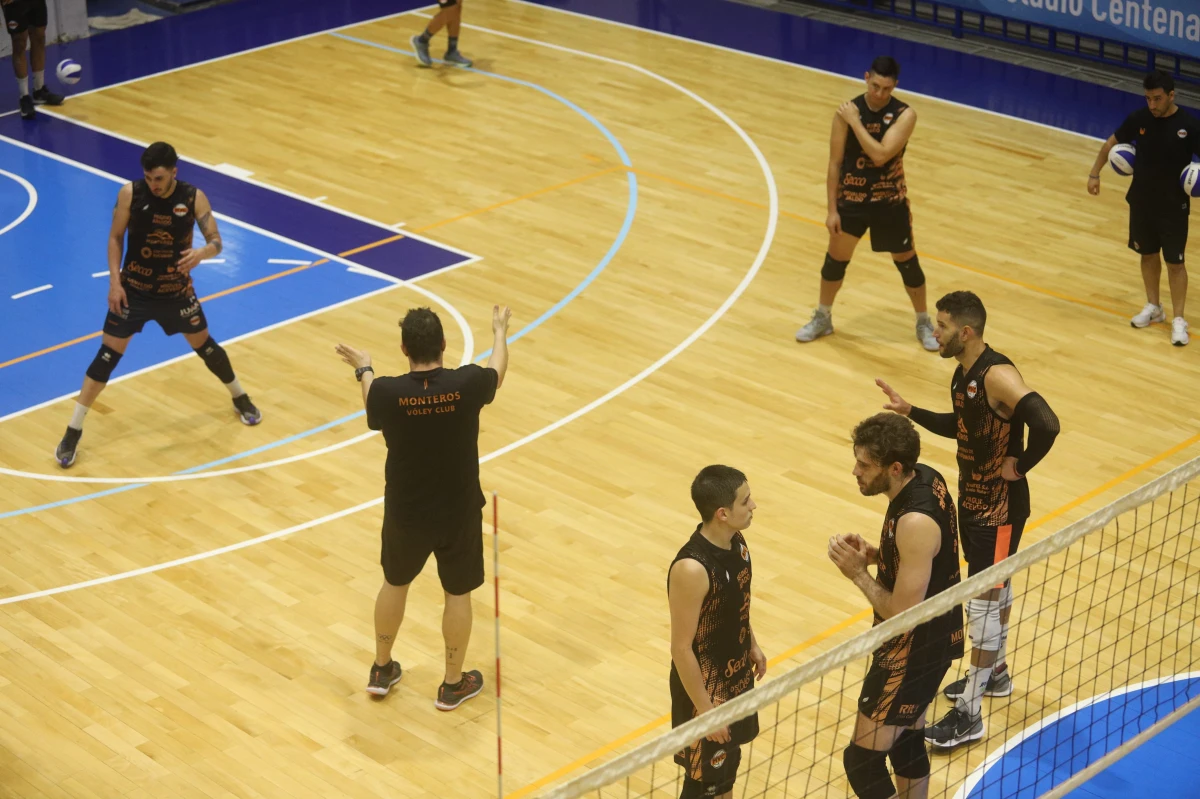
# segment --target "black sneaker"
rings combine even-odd
[[[57,447],[55,456],[61,468],[65,469],[71,467],[75,461],[77,452],[77,447],[82,434],[82,430],[73,428],[68,426],[64,435]]]
[[[483,690],[484,685],[483,676],[479,670],[464,672],[461,681],[454,685],[443,683],[439,688],[435,706],[438,710],[448,711],[454,709],[467,700],[477,695]]]
[[[371,668],[368,685],[366,689],[368,693],[377,696],[387,696],[392,686],[399,682],[402,676],[402,667],[396,660],[391,660],[385,667],[373,663]]]
[[[44,86],[34,91],[32,95],[32,100],[34,104],[39,105],[61,106],[64,102],[64,96],[51,92],[48,87]]]
[[[19,100],[20,115],[23,119],[30,120],[36,118],[36,112],[33,99],[30,95],[21,96]]]
[[[1013,684],[1006,666],[998,671],[994,671],[985,686],[983,697],[1005,697],[1011,695],[1013,691]],[[943,689],[944,696],[951,700],[956,700],[964,695],[967,682],[966,676],[948,685]]]
[[[925,738],[930,745],[944,749],[949,749],[971,741],[980,739],[984,736],[985,730],[982,718],[982,713],[972,716],[960,706],[956,705],[943,719],[925,730]]]
[[[233,403],[242,423],[249,426],[258,425],[262,419],[261,413],[252,402],[247,393],[233,399]]]

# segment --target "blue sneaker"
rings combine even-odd
[[[429,51],[429,43],[422,40],[421,35],[419,34],[413,36],[410,41],[418,59],[422,65],[427,67],[432,66],[432,60]]]

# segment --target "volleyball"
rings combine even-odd
[[[72,85],[78,83],[82,74],[82,67],[75,61],[71,59],[64,59],[57,65],[56,74],[60,82],[67,85]]]
[[[1131,144],[1117,144],[1110,150],[1109,157],[1109,162],[1113,170],[1123,176],[1129,176],[1133,174],[1136,154],[1136,147]]]
[[[1194,162],[1187,165],[1183,170],[1180,176],[1180,182],[1183,189],[1190,197],[1200,197],[1200,163]]]

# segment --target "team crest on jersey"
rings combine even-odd
[[[173,211],[174,215],[178,217],[184,217],[188,213],[188,209],[186,204],[181,203],[174,205]]]
[[[749,553],[747,548],[744,544],[740,544],[740,553],[743,560],[749,562]]]
[[[974,399],[978,392],[978,384],[976,380],[972,380],[968,385],[966,391],[968,398]]]
[[[724,764],[727,758],[726,750],[722,749],[715,752],[710,760],[711,767],[720,769]]]
[[[18,22],[14,20],[7,22],[7,26],[10,30],[15,31],[18,26]]]
[[[894,114],[889,112],[883,118],[883,124],[888,125],[894,118]]]
[[[1139,131],[1139,135],[1143,135],[1146,133],[1146,129],[1144,128],[1140,128]]]
[[[1177,132],[1177,136],[1182,139],[1187,138],[1187,133],[1186,129],[1179,129]]]

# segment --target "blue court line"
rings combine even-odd
[[[615,149],[623,165],[628,168],[629,199],[623,224],[611,246],[599,263],[575,288],[536,319],[509,337],[507,341],[511,344],[546,322],[582,293],[608,266],[622,247],[629,233],[636,214],[638,195],[638,185],[631,160],[621,143],[596,117],[569,100],[542,86],[526,81],[472,68],[463,68],[467,71],[535,89],[563,104],[582,116],[600,131]],[[358,411],[352,414],[269,444],[174,473],[178,475],[194,473],[246,458],[296,441],[364,416],[366,411]],[[1,520],[100,498],[147,486],[150,483],[135,483],[37,506],[0,513]],[[416,56],[412,52],[339,33],[330,33],[331,36],[407,56]],[[491,353],[490,349],[476,357],[476,363],[485,360]]]
[[[619,141],[595,116],[566,98],[538,84],[488,71],[471,68],[457,67],[462,70],[534,89],[561,103],[580,115],[600,131],[616,151],[621,163],[629,169],[626,173],[629,185],[629,200],[623,224],[615,240],[601,261],[571,292],[536,319],[508,338],[510,344],[536,329],[555,315],[587,288],[608,266],[622,246],[631,228],[636,212],[638,196],[638,186],[632,163],[626,151]],[[336,32],[327,35],[397,54],[415,58],[414,52]],[[485,360],[491,353],[490,349],[477,356],[476,362]],[[435,62],[445,64],[442,60],[434,58]]]

